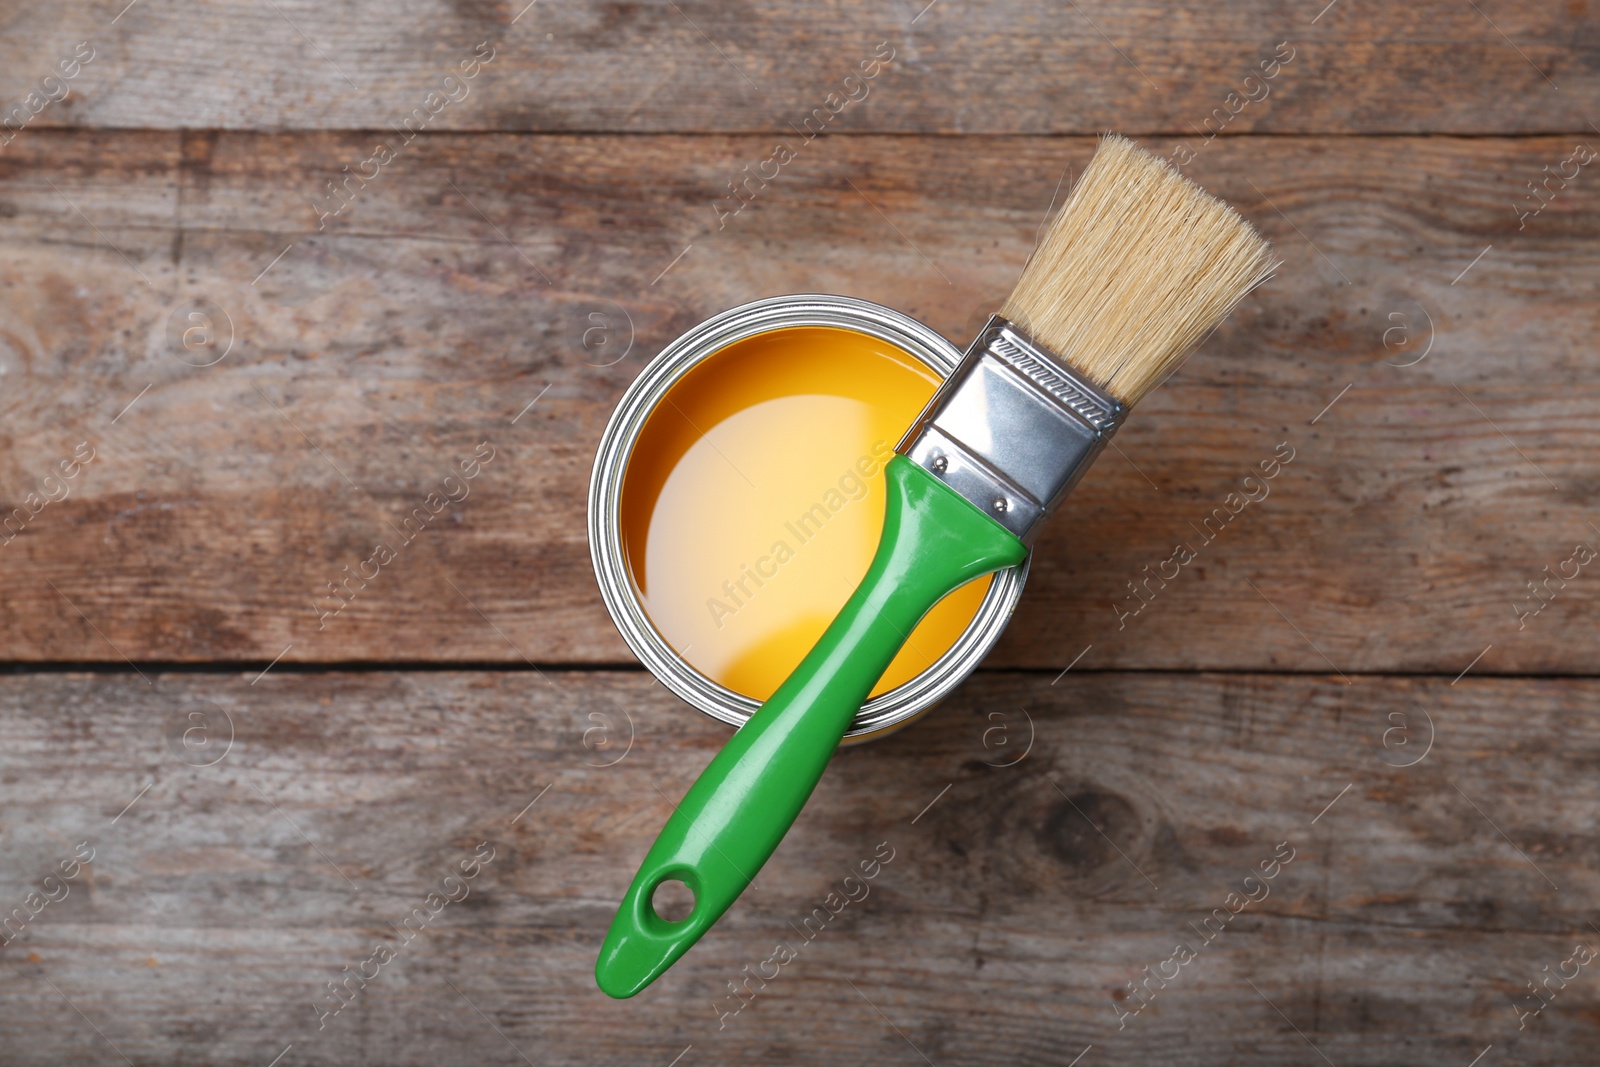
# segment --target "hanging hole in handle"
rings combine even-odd
[[[657,917],[668,923],[679,923],[687,919],[692,913],[696,904],[695,894],[689,886],[681,880],[669,878],[658,884],[651,895],[651,908]]]

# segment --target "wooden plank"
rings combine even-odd
[[[0,19],[0,102],[23,109],[30,129],[61,127],[284,129],[383,129],[427,105],[431,129],[512,131],[759,132],[784,134],[837,91],[862,96],[829,122],[833,130],[930,133],[1096,133],[1107,128],[1190,137],[1211,116],[1230,133],[1584,132],[1596,118],[1598,15],[1585,4],[1419,2],[1401,5],[1252,0],[1227,5],[1005,3],[835,2],[825,12],[791,0],[735,5],[524,4],[446,5],[419,0],[366,4],[251,3],[159,4],[110,0],[68,9],[22,7]],[[864,89],[842,84],[883,42],[894,58]],[[71,80],[40,84],[83,42],[90,59]],[[483,44],[493,59],[467,83],[445,84]],[[1244,82],[1282,46],[1289,61],[1270,82]],[[435,90],[460,99],[425,104]]]
[[[599,603],[588,561],[583,520],[587,478],[599,432],[625,385],[672,336],[715,311],[776,292],[843,292],[902,308],[962,340],[1007,293],[1062,172],[1083,166],[1093,140],[822,139],[722,230],[711,206],[728,177],[767,151],[764,138],[437,136],[416,141],[321,232],[310,205],[319,185],[372,152],[372,135],[38,134],[1,155],[7,448],[0,450],[0,484],[11,509],[84,440],[99,457],[0,551],[9,609],[0,619],[0,657],[44,661],[457,661],[618,663],[630,658]],[[1600,186],[1586,170],[1518,229],[1524,182],[1571,156],[1572,139],[1247,138],[1216,141],[1188,169],[1260,223],[1288,264],[1127,427],[1040,544],[1023,604],[992,664],[1061,669],[1092,644],[1080,666],[1433,672],[1484,671],[1592,672],[1600,634],[1576,623],[1597,606],[1592,575],[1583,570],[1519,631],[1528,583],[1560,570],[1591,528],[1600,396],[1583,371],[1592,361]],[[484,440],[498,452],[471,492],[349,608],[325,626],[312,604]],[[1208,544],[1206,519],[1285,441],[1295,458]],[[179,342],[196,306],[232,323],[233,348],[214,367]],[[595,310],[633,327],[627,359],[594,367],[581,341]],[[1161,570],[1180,541],[1199,553],[1136,617],[1127,583]],[[974,152],[1003,151],[1010,168],[972,168]]]
[[[1309,1043],[1338,1065],[1467,1064],[1490,1043],[1497,1062],[1573,1063],[1599,1039],[1600,995],[1589,966],[1518,1032],[1517,997],[1581,943],[1594,947],[1600,747],[1595,680],[1360,678],[1351,686],[1305,676],[981,675],[907,732],[841,753],[794,831],[733,912],[663,979],[633,1002],[610,1002],[592,986],[592,960],[617,898],[663,818],[726,734],[636,673],[535,673],[490,673],[250,674],[46,675],[0,678],[0,808],[6,815],[0,901],[13,910],[84,841],[95,858],[0,951],[0,995],[8,1063],[117,1062],[111,1043],[131,1062],[239,1064],[293,1063],[592,1062],[891,1062],[1064,1064],[1092,1044],[1082,1063],[1258,1064],[1321,1062]],[[318,1030],[318,1001],[435,891],[484,841],[494,856],[436,917]],[[728,985],[770,958],[778,941],[798,943],[796,955],[734,1015]],[[1198,953],[1134,1015],[1128,985],[1169,958],[1180,941]],[[869,881],[844,882],[874,852],[893,857]],[[1294,857],[1260,885],[1244,877],[1290,850]],[[839,910],[807,938],[796,929],[818,907]]]

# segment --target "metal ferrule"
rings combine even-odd
[[[1009,321],[995,315],[969,347],[961,361],[895,449],[938,478],[1030,546],[1045,521],[1094,460],[1127,414],[1127,407],[1085,379]]]

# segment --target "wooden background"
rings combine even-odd
[[[1600,1044],[1597,965],[1528,990],[1600,938],[1600,734],[1594,722],[1600,576],[1586,568],[1519,625],[1529,586],[1599,539],[1600,166],[1529,192],[1583,145],[1600,151],[1600,16],[1583,1],[1120,3],[572,3],[97,0],[82,6],[0,4],[0,106],[28,119],[0,150],[0,504],[38,512],[0,550],[0,913],[28,918],[0,952],[0,1060],[7,1064],[903,1063],[966,1064],[1575,1064]],[[1111,127],[1192,159],[1185,170],[1263,228],[1287,264],[1130,423],[1040,544],[1022,607],[984,669],[914,729],[843,753],[754,891],[670,974],[632,1002],[610,1002],[593,987],[591,965],[616,901],[668,810],[727,735],[665,693],[629,657],[596,594],[583,528],[587,471],[609,410],[654,351],[706,315],[767,294],[834,291],[898,306],[961,343],[1006,294],[1057,189]],[[486,439],[497,451],[482,477],[345,610],[321,626],[312,603]],[[1115,602],[1283,441],[1296,458],[1175,583],[1120,627]],[[882,43],[895,56],[853,105],[723,229],[712,205]],[[484,841],[495,853],[471,887],[319,1030],[317,1003]],[[483,41],[495,57],[336,219],[312,207]],[[878,879],[740,1011],[729,990],[883,842],[895,854]],[[1281,842],[1296,858],[1137,1014],[1129,985],[1155,971]],[[1196,131],[1275,52],[1294,56],[1214,141]],[[64,897],[34,913],[27,901],[81,842],[95,851]],[[82,441],[95,451],[61,500],[23,503]],[[36,115],[52,74],[82,41],[94,54]],[[210,315],[212,334],[180,343],[192,310]]]

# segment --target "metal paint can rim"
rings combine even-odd
[[[587,523],[591,558],[603,601],[622,637],[641,662],[674,694],[711,717],[738,728],[760,707],[760,702],[720,685],[691,666],[655,628],[638,597],[622,544],[620,510],[622,486],[628,462],[641,431],[663,397],[691,369],[733,343],[774,330],[811,326],[836,327],[862,333],[903,349],[945,379],[963,355],[956,346],[920,322],[894,309],[849,297],[825,295],[798,295],[763,299],[725,311],[694,326],[666,346],[631,383],[619,401],[600,440],[591,479]],[[884,734],[915,719],[948,694],[974,670],[1000,636],[1013,613],[1027,575],[1028,561],[997,573],[972,622],[944,655],[906,683],[867,702],[844,737],[848,743]]]

